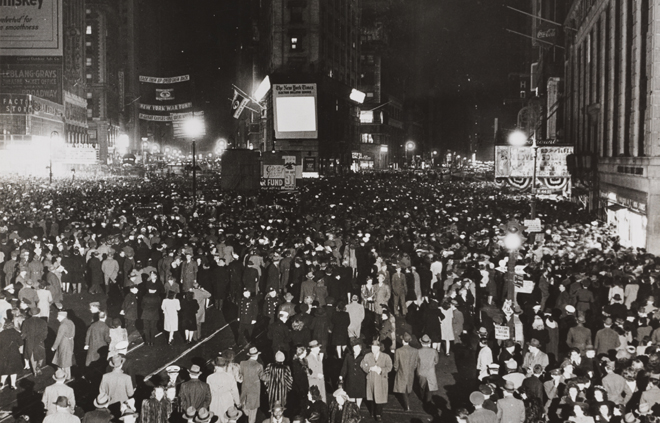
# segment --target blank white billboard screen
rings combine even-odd
[[[287,137],[287,133],[298,133],[297,136],[293,134],[288,134],[292,137],[298,137],[304,134],[314,133],[317,131],[316,110],[315,97],[311,96],[292,96],[290,97],[279,97],[275,99],[276,103],[277,132],[283,135],[283,137]]]

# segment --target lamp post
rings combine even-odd
[[[505,278],[507,299],[510,299],[515,305],[517,302],[515,292],[515,283],[516,275],[515,271],[519,248],[521,248],[525,240],[522,227],[516,219],[512,219],[504,225],[505,235],[503,240],[504,242],[504,246],[509,253],[509,259],[507,265],[507,273]]]
[[[192,143],[192,163],[193,179],[192,183],[193,199],[193,205],[196,205],[196,193],[197,189],[196,176],[196,139],[202,135],[204,131],[204,125],[203,121],[199,118],[194,116],[187,119],[184,123],[184,133],[191,139]]]
[[[407,141],[405,146],[406,154],[406,161],[407,163],[409,159],[408,156],[408,152],[410,152],[414,151],[415,147],[415,143],[412,141]]]
[[[532,145],[531,145],[533,157],[533,175],[531,183],[531,192],[532,196],[531,203],[531,218],[532,220],[536,218],[536,185],[537,167],[538,147],[536,139],[536,130],[534,130],[531,137]],[[509,134],[508,141],[511,146],[525,146],[528,142],[528,137],[526,133],[520,130],[515,130]]]
[[[52,131],[50,135],[49,148],[49,184],[52,184],[53,175],[52,162],[53,139],[59,139],[59,132],[55,131]]]

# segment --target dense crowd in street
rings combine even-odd
[[[570,202],[541,201],[537,208],[544,227],[513,254],[504,248],[505,222],[528,217],[529,201],[487,183],[441,182],[423,175],[374,173],[308,181],[297,194],[263,192],[254,197],[219,191],[217,181],[205,180],[193,206],[187,181],[179,179],[77,181],[46,186],[41,180],[7,179],[0,186],[0,372],[3,389],[16,389],[16,376],[29,368],[37,378],[45,364],[56,366],[55,382],[43,392],[45,423],[100,423],[123,419],[124,423],[208,422],[254,422],[264,412],[268,422],[358,423],[363,408],[379,422],[392,392],[402,410],[410,409],[410,394],[417,394],[431,414],[443,381],[436,377],[440,354],[456,359],[471,357],[472,375],[465,398],[451,400],[452,417],[443,413],[441,420],[475,423],[560,422],[652,423],[660,413],[660,299],[660,260],[642,250],[622,247],[609,228]],[[168,348],[154,345],[157,332],[164,330],[168,344],[200,342],[209,307],[222,309],[237,308],[236,347],[207,358],[212,366],[169,367],[149,382],[150,398],[136,398],[137,380],[126,353],[130,341],[143,340],[146,348]],[[63,304],[65,296],[85,290],[119,299],[121,311],[112,314],[105,302],[88,304],[94,316],[85,334],[77,333]],[[82,374],[99,386],[93,409],[81,409],[68,382]],[[84,336],[85,362],[75,362],[74,339]],[[59,320],[55,341],[46,343],[49,318]],[[514,284],[506,272],[511,258],[523,282]],[[254,342],[258,325],[264,326],[268,344]],[[237,361],[236,352],[244,348],[248,357]]]

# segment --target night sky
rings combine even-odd
[[[431,112],[425,121],[432,127],[430,147],[449,148],[464,148],[469,135],[478,132],[484,137],[492,137],[492,119],[502,113],[500,105],[506,94],[508,73],[522,71],[522,64],[512,62],[511,42],[520,44],[520,40],[510,40],[514,35],[507,34],[504,29],[515,13],[502,6],[502,2],[487,0],[396,0],[408,16],[403,22],[411,22],[413,30],[406,36],[397,37],[397,32],[407,28],[393,28],[391,49],[395,55],[399,51],[403,57],[412,53],[415,65],[408,68],[408,79],[420,82],[416,87],[411,83],[409,95],[426,105]],[[196,92],[196,103],[204,109],[207,116],[207,139],[214,140],[222,136],[231,138],[232,122],[228,98],[232,93],[231,85],[234,80],[238,4],[240,0],[197,0],[193,2],[183,2],[176,0],[141,0],[142,25],[141,42],[144,74],[170,74],[189,73],[194,77]],[[153,58],[159,50],[163,58],[160,62]],[[529,2],[523,2],[522,9]]]

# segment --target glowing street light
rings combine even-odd
[[[187,137],[192,139],[192,156],[193,184],[192,188],[193,192],[193,205],[196,205],[196,191],[197,186],[196,179],[196,138],[200,137],[204,134],[205,130],[204,123],[202,119],[198,117],[192,116],[187,119],[183,124],[183,130]]]

